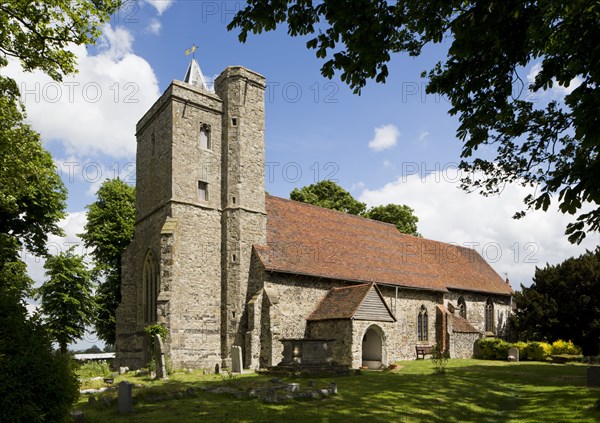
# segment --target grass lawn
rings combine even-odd
[[[600,389],[586,387],[586,365],[560,365],[530,362],[512,363],[493,361],[454,359],[449,362],[446,375],[433,375],[431,360],[399,362],[400,368],[392,372],[365,372],[357,376],[316,379],[317,386],[325,388],[331,382],[338,383],[338,395],[329,398],[310,400],[293,400],[278,404],[266,404],[257,399],[236,399],[230,395],[204,392],[200,387],[230,384],[245,388],[270,382],[268,377],[252,374],[239,376],[229,382],[219,375],[203,375],[199,372],[174,374],[167,382],[152,381],[144,377],[134,377],[131,373],[116,378],[115,384],[125,379],[136,385],[133,389],[135,414],[118,416],[116,401],[107,406],[101,402],[88,404],[88,395],[82,395],[75,408],[84,412],[86,422],[271,422],[350,422],[357,421],[380,422],[594,422],[600,421],[600,412],[593,407],[600,398]],[[178,398],[176,393],[183,392],[190,387],[194,388],[194,395]],[[286,379],[285,381],[300,383],[304,388],[309,379]],[[100,394],[104,397],[116,398],[116,391]]]

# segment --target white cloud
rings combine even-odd
[[[512,185],[507,186],[500,197],[483,197],[477,194],[468,194],[457,188],[457,172],[436,172],[424,178],[418,175],[402,177],[379,188],[364,190],[358,198],[370,206],[392,203],[406,204],[413,208],[419,220],[418,227],[420,233],[426,238],[468,246],[476,249],[503,278],[507,272],[514,288],[518,288],[522,282],[526,286],[531,284],[536,266],[543,267],[547,263],[554,264],[559,263],[569,257],[582,254],[586,249],[594,249],[600,242],[599,234],[590,234],[579,247],[570,244],[564,234],[565,225],[573,219],[555,211],[544,212],[536,211],[519,220],[511,219],[515,212],[523,209],[522,199],[529,191],[523,187]]]
[[[422,130],[419,135],[418,139],[420,142],[424,142],[427,137],[428,137],[430,133],[428,131]]]
[[[380,151],[394,147],[397,143],[397,140],[400,134],[398,129],[395,125],[390,124],[381,126],[375,128],[374,133],[374,138],[369,142],[368,147],[375,151]]]
[[[392,168],[394,167],[392,162],[391,161],[386,159],[386,160],[383,161],[383,167],[386,168]]]
[[[39,305],[32,303],[26,303],[25,306],[27,310],[27,312],[29,316],[33,316],[38,310],[39,309]]]
[[[547,91],[543,91],[537,92],[543,94],[549,92],[555,96],[563,97],[573,92],[576,88],[580,86],[582,82],[581,78],[578,76],[571,80],[568,87],[567,86],[559,85],[555,78],[553,80],[553,84],[552,88]],[[542,69],[542,63],[538,62],[533,65],[527,75],[527,80],[530,84],[535,82],[536,77]]]
[[[167,9],[170,7],[174,0],[145,0],[148,4],[152,5],[156,10],[159,16]]]
[[[541,62],[538,62],[533,65],[527,75],[527,80],[529,83],[533,83],[538,74],[541,70],[542,66]]]
[[[99,44],[100,52],[96,55],[89,55],[85,47],[75,46],[70,48],[78,57],[78,74],[65,78],[63,83],[54,82],[42,72],[24,73],[17,61],[12,61],[7,68],[8,75],[15,78],[21,89],[22,99],[26,105],[28,120],[45,141],[53,140],[62,143],[67,154],[80,156],[90,154],[102,153],[112,157],[133,157],[136,147],[134,129],[137,122],[159,96],[158,81],[151,66],[146,60],[132,52],[133,36],[124,28],[105,25]]]
[[[160,21],[156,18],[152,18],[147,28],[147,32],[157,35],[159,34],[162,27],[162,25]]]

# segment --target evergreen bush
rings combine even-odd
[[[50,338],[45,328],[37,317],[28,317],[26,310],[22,303],[9,296],[0,295],[0,381],[0,422],[24,423],[59,422],[68,421],[72,404],[77,400],[79,393],[79,385],[74,370],[72,360],[69,356],[53,352]]]

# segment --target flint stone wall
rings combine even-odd
[[[464,291],[457,291],[453,290],[445,294],[444,300],[444,304],[448,309],[448,303],[456,307],[460,296],[465,299],[467,314],[467,320],[480,332],[485,332],[485,307],[488,298],[491,298],[494,304],[494,335],[500,337],[508,337],[508,318],[511,312],[510,300],[509,296],[480,293],[476,293]],[[457,309],[454,313],[458,313]]]

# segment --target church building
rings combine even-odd
[[[240,66],[226,68],[214,82],[214,90],[209,90],[197,62],[192,60],[183,82],[174,81],[137,124],[137,167],[135,236],[123,256],[122,301],[117,311],[116,365],[139,369],[149,361],[149,342],[143,328],[158,323],[167,327],[166,352],[175,368],[201,368],[230,367],[232,346],[240,346],[245,368],[256,369],[277,365],[282,359],[285,339],[330,339],[333,359],[339,365],[381,367],[401,359],[414,359],[417,346],[437,345],[455,357],[471,357],[475,341],[484,336],[505,336],[512,303],[512,289],[475,250],[403,234],[395,226],[265,194],[264,179],[265,77]]]

